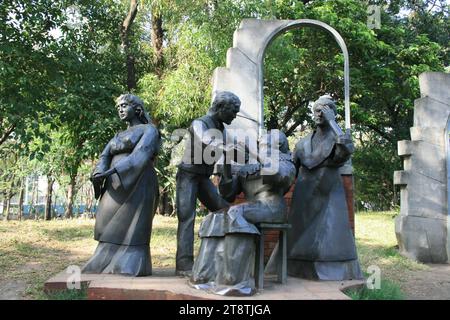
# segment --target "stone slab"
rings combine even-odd
[[[450,114],[450,106],[442,101],[431,98],[429,96],[414,100],[414,118],[413,122],[415,127],[431,127],[446,128],[448,119]]]
[[[401,185],[400,194],[401,214],[405,216],[413,216],[430,218],[442,220],[447,220],[447,189],[445,184],[416,172],[410,171],[394,171],[394,183],[400,185]]]
[[[447,235],[446,221],[436,219],[421,217],[400,215],[396,217],[395,224],[395,229],[397,240],[399,245],[400,253],[411,259],[427,263],[448,263],[448,256],[446,251]]]
[[[405,156],[410,156],[412,153],[412,141],[408,140],[401,140],[397,142],[398,154],[398,155],[402,157]]]
[[[450,103],[450,74],[442,72],[425,72],[419,75],[419,82],[421,97],[428,96],[439,100],[445,102]]]
[[[411,127],[410,129],[411,141],[424,141],[431,144],[443,147],[445,147],[446,139],[445,131],[443,128],[435,127]]]
[[[247,297],[225,297],[209,293],[189,287],[187,278],[176,277],[173,269],[154,269],[154,275],[146,277],[132,277],[117,275],[102,275],[82,274],[80,280],[88,286],[87,292],[89,300],[206,300],[325,300],[349,300],[350,298],[343,293],[345,289],[361,287],[366,282],[357,280],[343,281],[313,281],[296,278],[288,277],[287,283],[283,285],[275,282],[275,277],[270,275],[265,278],[265,288],[253,296]],[[69,274],[64,271],[47,280],[44,287],[46,292],[52,292],[65,289]]]
[[[403,140],[398,142],[398,155],[404,157],[404,170],[413,170],[413,171],[436,180],[442,183],[446,183],[447,178],[446,171],[446,157],[445,147],[423,141],[415,141]]]

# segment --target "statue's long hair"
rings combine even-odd
[[[121,94],[116,100],[116,105],[123,101],[130,103],[135,111],[136,115],[141,123],[146,124],[150,123],[151,121],[150,117],[149,116],[145,111],[144,106],[144,102],[138,97],[134,95],[130,94]]]

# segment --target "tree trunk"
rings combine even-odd
[[[2,214],[4,219],[4,215],[6,211],[5,211],[7,203],[6,198],[7,200],[6,193],[6,192],[1,193],[3,194],[2,212]]]
[[[52,219],[52,199],[53,187],[55,180],[52,176],[48,175],[47,178],[48,181],[47,186],[46,200],[45,209],[45,220],[49,221],[50,220]]]
[[[5,222],[6,220],[7,222],[10,218],[10,204],[12,196],[12,194],[11,189],[9,189],[6,195],[6,207],[3,212]]]
[[[155,10],[152,10],[152,18],[151,16],[152,24],[152,30],[151,34],[152,44],[153,45],[155,54],[154,59],[155,67],[155,71],[159,78],[162,76],[163,62],[163,37],[164,35],[162,25],[162,18],[161,13]]]
[[[76,180],[76,174],[70,176],[70,183],[67,192],[67,199],[65,215],[66,218],[72,218],[73,216],[73,201],[75,196]]]
[[[25,184],[24,182],[24,178],[22,178],[21,181],[20,191],[19,195],[18,206],[18,220],[21,221],[22,219],[23,210],[24,194],[24,188]]]
[[[275,129],[279,129],[278,126],[278,121],[276,109],[274,105],[270,104],[269,103],[269,108],[271,111],[266,123],[267,123],[267,129],[270,130]]]
[[[31,199],[29,211],[29,218],[31,218],[33,213],[35,215],[34,218],[36,218],[35,205],[36,192],[37,186],[36,187],[37,181],[36,183],[36,179],[33,175],[32,180],[32,186]]]
[[[166,190],[165,192],[164,190],[160,192],[159,206],[158,210],[159,214],[164,215],[170,215],[172,214],[174,209],[172,203],[170,196],[170,195]]]
[[[86,191],[86,209],[85,209],[88,214],[90,214],[92,213],[92,209],[94,200],[93,198],[92,189],[90,188],[89,187]]]
[[[129,91],[133,90],[136,86],[135,58],[131,50],[130,36],[131,32],[131,27],[133,23],[137,13],[138,9],[138,5],[137,0],[130,0],[130,6],[129,11],[125,19],[122,24],[120,32],[121,39],[121,43],[126,55],[127,77],[127,86]]]

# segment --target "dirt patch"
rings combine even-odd
[[[13,280],[9,281],[4,281],[0,282],[0,300],[21,300],[25,299],[24,295],[25,289],[26,291],[27,286],[26,282],[17,280]]]
[[[409,300],[450,300],[450,264],[428,264],[429,269],[421,271],[411,272],[405,282],[402,283],[401,287],[405,294],[405,298]]]

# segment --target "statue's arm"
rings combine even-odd
[[[334,153],[332,157],[333,162],[337,164],[342,164],[347,161],[350,157],[354,150],[354,146],[351,138],[350,129],[347,129],[345,134],[335,120],[335,115],[333,110],[332,110],[327,106],[322,111],[323,115],[328,123],[334,134],[336,138]]]
[[[109,168],[111,163],[112,157],[110,152],[111,148],[111,140],[105,147],[99,158],[99,160],[94,169],[92,173],[92,176],[106,172]]]
[[[92,173],[90,179],[93,185],[94,189],[94,195],[96,199],[100,198],[104,190],[104,183],[105,179],[109,176],[114,169],[109,169],[112,157],[110,152],[111,148],[111,140],[106,146],[100,156],[99,160]]]
[[[348,129],[345,134],[340,135],[336,139],[336,146],[334,151],[333,160],[335,162],[339,164],[346,162],[354,151],[354,145],[351,137],[350,130]]]
[[[292,154],[292,161],[294,165],[295,171],[295,177],[299,176],[298,175],[299,170],[301,166],[301,160],[299,154],[300,143],[299,141],[296,145]]]
[[[141,138],[131,153],[127,156],[119,160],[114,166],[117,173],[124,188],[127,189],[131,188],[136,182],[139,177],[152,159],[155,157],[159,150],[160,144],[160,136],[158,130],[152,125],[148,125]]]
[[[238,177],[236,175],[230,176],[222,175],[220,178],[219,187],[219,191],[222,197],[227,201],[231,203],[233,202],[238,194],[241,193],[241,189]]]

